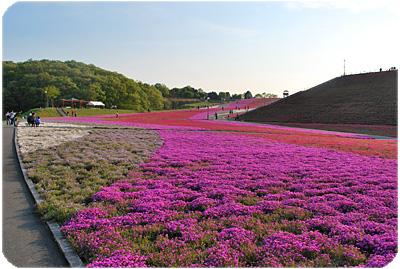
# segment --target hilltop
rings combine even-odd
[[[398,70],[391,71],[341,76],[328,81],[302,92],[297,93],[279,101],[252,111],[240,117],[243,121],[282,124],[288,125],[305,124],[336,124],[365,125],[376,125],[397,126],[397,110]]]

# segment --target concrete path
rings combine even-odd
[[[17,267],[68,267],[68,264],[52,236],[51,232],[41,220],[40,216],[36,213],[34,201],[23,179],[17,159],[13,141],[14,127],[3,124],[2,131],[3,162],[2,187],[2,253],[8,262]]]

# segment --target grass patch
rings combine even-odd
[[[97,108],[81,109],[63,108],[63,109],[66,113],[69,112],[69,115],[72,116],[72,111],[77,114],[78,117],[91,116],[113,115],[115,115],[118,110],[119,115],[126,114],[130,114],[137,113],[139,112],[135,110],[117,109],[105,109]]]
[[[42,118],[59,117],[60,117],[60,115],[57,110],[57,109],[53,107],[48,107],[50,108],[35,108],[28,111],[22,114],[22,116],[29,116],[30,113],[33,112],[38,116]]]

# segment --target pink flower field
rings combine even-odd
[[[301,131],[296,129],[226,122],[211,122],[189,119],[199,111],[135,114],[117,119],[109,117],[107,122],[98,117],[75,118],[71,120],[135,126],[153,129],[162,140],[162,145],[148,153],[147,158],[107,183],[91,196],[84,208],[80,207],[62,226],[62,231],[88,267],[348,267],[383,267],[392,261],[397,253],[397,141],[378,141],[367,136],[349,135],[319,131]],[[131,149],[129,158],[134,159]],[[147,132],[142,137],[151,137]]]

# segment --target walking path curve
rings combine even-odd
[[[58,247],[50,231],[42,221],[40,215],[37,214],[33,198],[26,185],[19,166],[14,145],[14,126],[8,126],[3,123],[2,132],[3,167],[2,182],[2,251],[4,256],[9,263],[17,267],[68,267],[68,264]]]

